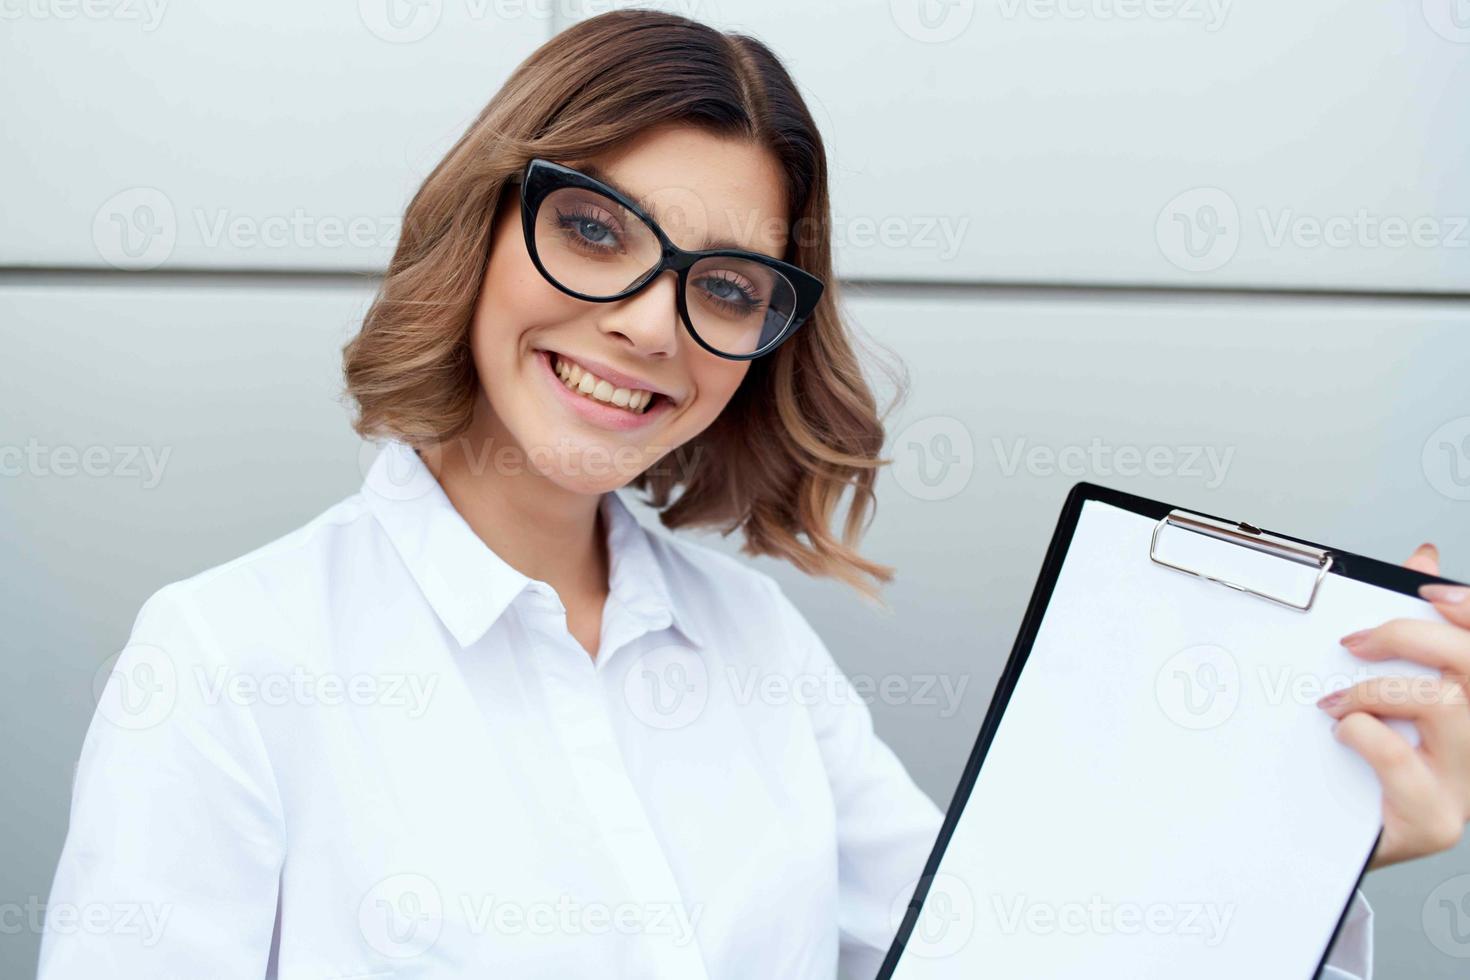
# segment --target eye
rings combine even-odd
[[[594,254],[606,254],[621,250],[622,242],[611,216],[591,206],[580,205],[569,210],[557,209],[557,227],[561,230],[563,237],[575,247]]]
[[[744,277],[732,272],[721,272],[700,277],[697,282],[708,298],[732,312],[744,313],[756,311],[764,302]]]

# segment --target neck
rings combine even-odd
[[[466,432],[423,452],[423,459],[453,505],[477,536],[497,555],[522,574],[549,583],[566,602],[568,596],[605,596],[608,588],[608,557],[606,553],[606,532],[599,517],[600,495],[566,490],[530,467],[524,455],[483,403],[477,406],[474,422]]]

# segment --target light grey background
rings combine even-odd
[[[1313,0],[1287,5],[1016,0],[789,5],[724,1],[675,9],[760,35],[783,55],[812,103],[832,153],[841,294],[855,327],[906,364],[911,393],[895,412],[868,553],[899,568],[886,612],[767,560],[852,676],[872,685],[876,724],[936,801],[947,802],[999,675],[1065,491],[1089,479],[1398,561],[1423,539],[1441,544],[1447,574],[1470,579],[1470,118],[1470,20],[1448,0],[1380,6]],[[70,774],[93,705],[93,680],[151,591],[284,534],[357,487],[373,449],[357,443],[340,402],[339,349],[361,319],[408,195],[517,62],[569,20],[607,6],[437,0],[424,4],[105,4],[84,10],[51,0],[7,9],[0,72],[9,92],[0,133],[0,346],[0,602],[5,798],[0,886],[0,974],[34,972],[33,910],[43,905],[65,829]],[[1459,978],[1470,964],[1470,904],[1469,846],[1370,876],[1381,977]]]

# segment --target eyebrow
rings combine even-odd
[[[653,216],[654,210],[645,199],[621,186],[605,171],[595,164],[588,163],[576,168],[586,175],[607,185],[638,205],[646,214]],[[712,239],[706,236],[700,246],[693,250],[718,249],[730,249],[755,253],[770,258],[780,259],[782,256],[774,256],[730,239]]]

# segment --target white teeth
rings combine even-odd
[[[625,409],[640,414],[652,400],[652,392],[647,390],[622,388],[597,377],[574,363],[553,355],[553,366],[556,374],[570,390]]]

